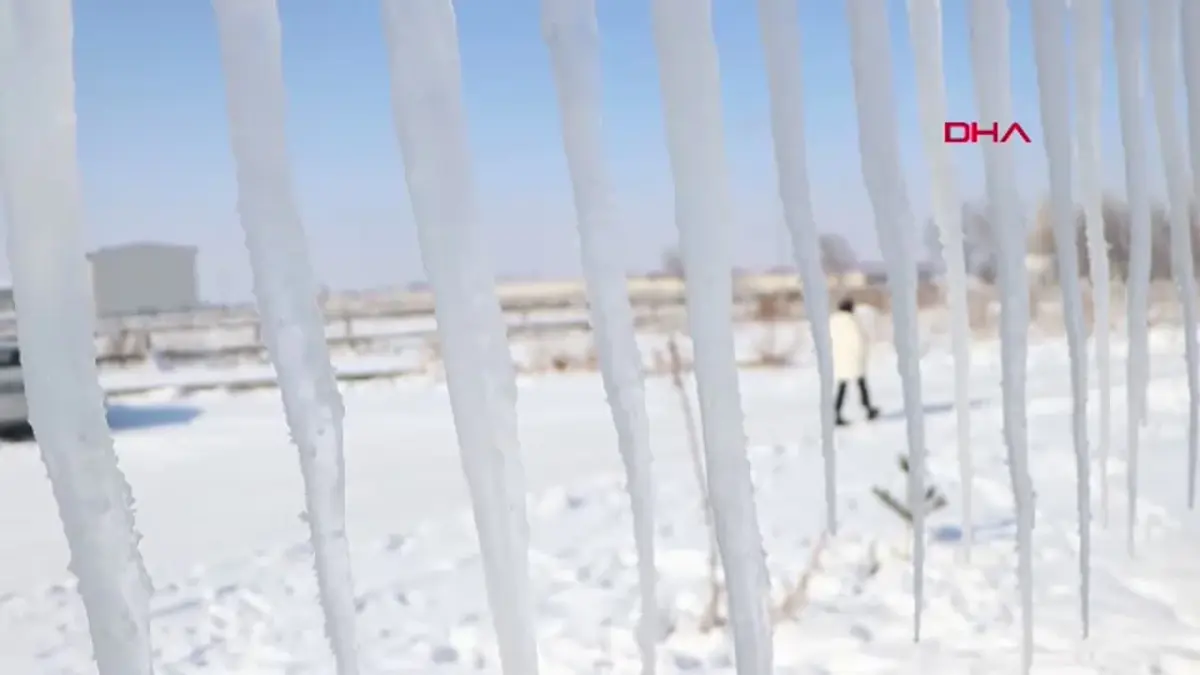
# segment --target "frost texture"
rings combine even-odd
[[[1070,96],[1070,61],[1067,48],[1068,10],[1065,0],[1040,0],[1033,4],[1034,42],[1042,125],[1050,179],[1050,202],[1049,215],[1053,228],[1069,353],[1072,397],[1072,424],[1077,476],[1077,512],[1079,533],[1080,603],[1082,634],[1089,634],[1091,530],[1090,523],[1090,459],[1087,431],[1087,358],[1082,296],[1080,286],[1072,176],[1072,150]]]
[[[759,0],[758,7],[770,94],[772,131],[780,194],[785,222],[791,238],[793,257],[801,276],[804,291],[805,307],[815,347],[820,384],[822,448],[825,474],[826,527],[831,534],[837,531],[836,447],[834,443],[834,385],[829,318],[829,292],[821,260],[818,233],[813,211],[807,165],[804,119],[804,97],[802,73],[800,21],[797,3],[793,0]]]
[[[93,337],[95,312],[85,254],[76,148],[72,2],[68,0],[5,0],[0,3],[0,154],[10,267],[19,314],[18,333],[30,417],[63,524],[71,556],[70,570],[78,579],[78,589],[85,609],[99,675],[150,675],[153,669],[148,617],[151,586],[138,549],[130,488],[119,468],[106,421],[103,394],[98,383]]]
[[[695,357],[695,366],[707,470],[707,484],[728,593],[731,624],[738,675],[766,675],[772,671],[772,631],[768,608],[769,586],[747,455],[738,373],[734,358],[732,315],[731,207],[723,136],[718,58],[712,30],[709,0],[653,0],[651,6],[669,153],[674,183],[676,217],[686,278],[686,304]]]
[[[1032,530],[1034,518],[1032,483],[1028,468],[1026,401],[1026,375],[1029,316],[1029,291],[1025,261],[1025,229],[1020,208],[1015,169],[1010,144],[982,143],[990,221],[995,225],[999,264],[999,281],[1001,292],[1001,347],[1004,433],[1016,509],[1018,536],[1018,569],[1022,615],[1022,673],[1029,673],[1032,666],[1033,633],[1032,560]],[[969,13],[970,31],[970,52],[979,119],[1005,124],[1013,118],[1009,64],[1010,19],[1007,3],[990,0],[971,0]]]
[[[968,286],[961,219],[962,213],[952,154],[942,135],[943,122],[948,119],[943,63],[942,8],[940,0],[909,0],[908,7],[910,33],[914,54],[917,95],[923,146],[930,169],[934,221],[937,226],[945,259],[948,287],[947,291],[951,322],[952,348],[955,367],[955,404],[962,505],[964,558],[969,559],[973,540],[973,467],[970,443],[970,414],[969,391],[971,334],[968,307]]]
[[[633,313],[628,293],[626,271],[620,256],[618,223],[602,143],[601,51],[594,0],[543,0],[543,33],[550,53],[562,120],[564,146],[573,186],[587,293],[602,377],[618,438],[618,446],[625,469],[633,517],[642,611],[638,632],[643,675],[653,675],[656,669],[656,643],[660,632],[654,542],[654,491],[648,420],[640,352],[636,340]]]
[[[311,534],[317,578],[326,631],[340,675],[356,675],[355,596],[346,531],[343,443],[343,403],[335,379],[325,338],[325,321],[317,301],[318,291],[292,183],[284,126],[286,102],[281,59],[281,30],[276,1],[214,0],[226,86],[231,139],[238,177],[238,207],[250,257],[263,337],[278,375],[285,413],[293,441],[297,446],[305,489],[306,515]]]
[[[1177,84],[1180,76],[1179,57],[1179,32],[1180,8],[1178,0],[1157,0],[1149,5],[1149,68],[1159,140],[1170,204],[1171,267],[1183,310],[1185,358],[1189,396],[1188,465],[1187,493],[1189,506],[1194,505],[1195,489],[1194,470],[1197,454],[1198,428],[1200,424],[1200,374],[1197,369],[1197,321],[1196,288],[1190,215],[1190,188],[1188,170],[1188,159],[1180,142],[1181,134],[1176,112]]]
[[[1138,459],[1141,428],[1146,418],[1146,390],[1148,383],[1148,319],[1147,312],[1151,255],[1151,233],[1147,159],[1141,53],[1144,3],[1137,0],[1113,0],[1113,37],[1117,68],[1118,99],[1124,157],[1126,188],[1131,213],[1130,256],[1128,290],[1129,354],[1127,362],[1128,427],[1127,450],[1127,543],[1130,551],[1134,551],[1138,498]]]
[[[883,254],[891,297],[898,367],[902,381],[911,468],[907,475],[907,499],[913,518],[914,607],[914,639],[920,639],[924,589],[925,454],[924,424],[919,365],[919,339],[917,319],[916,239],[900,154],[890,59],[878,59],[878,54],[890,54],[888,15],[870,3],[848,0],[846,4],[851,36],[851,52],[862,171],[874,213],[879,243]]]
[[[1111,384],[1110,315],[1111,279],[1103,213],[1103,193],[1100,172],[1101,133],[1100,128],[1101,93],[1103,76],[1101,64],[1103,21],[1103,3],[1078,1],[1070,5],[1072,20],[1072,38],[1075,59],[1076,125],[1075,135],[1080,199],[1083,205],[1093,303],[1093,326],[1098,383],[1098,404],[1099,436],[1097,450],[1099,458],[1101,522],[1107,526],[1109,516],[1108,465],[1111,443]]]
[[[505,675],[537,675],[538,659],[528,567],[529,535],[525,504],[525,488],[517,430],[515,373],[482,232],[478,227],[461,89],[461,73],[454,11],[451,0],[382,0],[383,19],[389,58],[395,123],[425,271],[435,299],[435,314],[452,410],[484,563],[485,581]]]
[[[1182,54],[1184,79],[1187,102],[1187,128],[1190,141],[1191,181],[1192,195],[1200,194],[1200,153],[1200,7],[1194,2],[1181,2],[1180,15]],[[1189,507],[1194,507],[1196,490],[1197,455],[1195,445],[1189,445],[1187,486]],[[1193,428],[1189,430],[1189,442],[1195,442],[1197,430]],[[1189,364],[1189,378],[1194,371],[1194,364]],[[1193,336],[1197,326],[1190,324]],[[1197,403],[1193,400],[1192,406],[1194,414]],[[1195,303],[1195,292],[1189,297]],[[1191,280],[1195,275],[1188,275]]]

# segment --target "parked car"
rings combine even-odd
[[[32,433],[28,418],[28,409],[26,400],[20,350],[15,340],[9,339],[0,339],[0,435],[8,437],[29,437]]]

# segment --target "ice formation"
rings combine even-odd
[[[1200,428],[1200,373],[1197,369],[1197,322],[1196,287],[1190,214],[1191,200],[1188,161],[1185,150],[1180,144],[1181,132],[1177,117],[1177,83],[1180,77],[1179,54],[1180,8],[1178,0],[1157,0],[1149,5],[1149,71],[1153,94],[1159,142],[1169,197],[1170,215],[1171,268],[1183,311],[1185,357],[1189,396],[1188,467],[1187,492],[1189,505],[1194,503],[1195,489],[1194,467],[1197,455],[1198,432]]]
[[[355,632],[356,608],[350,556],[346,533],[343,422],[344,411],[325,337],[325,319],[317,301],[318,291],[291,179],[284,126],[286,101],[282,69],[280,21],[275,1],[214,0],[226,86],[230,131],[238,178],[238,207],[250,257],[263,338],[277,373],[288,426],[298,450],[305,489],[306,519],[310,528],[320,600],[325,617],[325,628],[340,675],[358,673]]]
[[[1058,266],[1057,278],[1063,296],[1063,311],[1071,370],[1073,444],[1076,457],[1077,485],[1077,512],[1080,543],[1079,557],[1080,575],[1080,608],[1083,635],[1089,633],[1091,532],[1090,519],[1090,456],[1087,432],[1087,358],[1082,295],[1080,287],[1072,174],[1072,148],[1070,100],[1070,62],[1067,47],[1068,9],[1065,0],[1040,0],[1033,4],[1034,43],[1042,126],[1050,179],[1049,216],[1052,225]]]
[[[1022,673],[1029,673],[1032,666],[1033,634],[1032,557],[1032,531],[1034,516],[1032,481],[1029,471],[1026,423],[1026,372],[1029,318],[1029,290],[1025,264],[1025,228],[1021,212],[1011,145],[985,142],[982,146],[989,211],[999,256],[999,280],[1001,295],[1001,346],[1004,432],[1015,503],[1018,534],[1018,570],[1022,616]],[[994,0],[972,0],[969,6],[970,54],[979,118],[1000,123],[1013,119],[1009,65],[1010,18],[1007,3]]]
[[[791,240],[793,257],[800,274],[804,291],[805,308],[815,347],[820,383],[820,415],[825,475],[826,527],[833,534],[837,529],[837,477],[834,438],[834,386],[829,318],[829,292],[821,260],[818,234],[812,206],[807,164],[805,131],[799,7],[795,0],[759,0],[758,8],[771,101],[771,124],[779,189],[784,218]]]
[[[0,150],[9,260],[16,306],[21,307],[18,334],[30,418],[58,507],[70,553],[70,571],[77,577],[99,675],[150,675],[153,668],[148,614],[151,586],[138,549],[139,535],[135,529],[130,488],[118,466],[98,379],[93,338],[95,313],[86,259],[76,145],[72,2],[68,0],[3,0],[0,4]]]
[[[708,487],[728,593],[731,624],[738,675],[766,675],[773,671],[772,630],[768,608],[769,586],[747,454],[737,366],[734,359],[732,320],[731,204],[724,147],[718,57],[712,32],[710,0],[652,0],[651,8],[669,156],[674,182],[676,217],[686,278],[686,304],[694,355]]]
[[[435,315],[453,415],[484,563],[485,582],[505,675],[536,675],[539,667],[528,565],[529,532],[526,517],[524,480],[517,429],[515,373],[482,232],[477,221],[471,164],[462,99],[456,18],[451,0],[382,0],[383,20],[389,58],[395,123],[425,271],[435,298]]]
[[[1134,551],[1138,496],[1138,458],[1141,426],[1145,421],[1146,388],[1148,383],[1148,301],[1151,253],[1151,231],[1145,122],[1143,115],[1144,99],[1141,56],[1144,3],[1137,0],[1113,0],[1113,36],[1117,68],[1118,98],[1124,159],[1126,188],[1131,215],[1130,226],[1130,258],[1127,287],[1128,297],[1129,355],[1127,361],[1128,430],[1127,445],[1127,538],[1130,551]]]
[[[1072,18],[1071,32],[1075,58],[1076,124],[1075,135],[1079,197],[1083,207],[1093,304],[1093,328],[1098,379],[1098,413],[1099,429],[1098,448],[1101,522],[1106,526],[1109,518],[1108,465],[1111,443],[1111,403],[1110,304],[1111,290],[1108,247],[1103,214],[1103,195],[1100,168],[1101,135],[1100,128],[1101,93],[1103,76],[1101,64],[1103,24],[1103,3],[1076,1],[1070,7]]]
[[[1190,151],[1191,169],[1191,195],[1200,194],[1200,7],[1194,2],[1181,2],[1180,14],[1181,36],[1180,40],[1187,105],[1187,127]],[[1194,446],[1189,446],[1188,473],[1187,481],[1189,507],[1195,507],[1197,456]],[[1189,428],[1190,438],[1195,439],[1196,430]],[[1197,403],[1193,402],[1193,412]]]
[[[618,445],[625,469],[633,517],[642,610],[638,633],[643,675],[653,675],[656,669],[656,643],[660,632],[654,542],[654,491],[648,420],[642,371],[642,359],[636,340],[633,312],[628,293],[625,267],[621,258],[614,195],[603,152],[600,42],[594,0],[542,0],[543,34],[550,52],[562,121],[563,140],[573,187],[589,308],[603,381],[618,437]]]
[[[70,0],[0,0],[0,171],[30,413],[64,525],[101,675],[150,675],[149,582],[138,551],[130,490],[116,463],[94,362],[92,306],[85,265],[75,147],[72,17]],[[529,538],[516,418],[514,371],[473,198],[452,0],[381,0],[390,66],[395,122],[427,276],[435,296],[438,333],[505,674],[536,675],[539,666],[528,565]],[[321,600],[339,674],[356,673],[354,592],[345,532],[342,412],[286,154],[279,20],[275,1],[215,0],[242,217],[268,347],[278,372],[288,421],[299,448]],[[773,662],[766,570],[747,456],[732,331],[731,208],[723,147],[719,73],[708,0],[653,0],[652,13],[701,405],[708,485],[726,581],[738,673],[767,675]],[[600,48],[594,0],[543,0],[544,35],[552,57],[596,339],[632,504],[643,610],[638,633],[644,674],[654,673],[658,629],[651,457],[640,360],[616,237],[614,197],[601,146]],[[1038,0],[1033,16],[1044,145],[1050,169],[1050,201],[1070,351],[1080,535],[1081,612],[1085,633],[1089,622],[1090,552],[1084,327],[1074,240],[1073,173],[1084,207],[1096,310],[1102,512],[1107,519],[1109,431],[1108,266],[1099,177],[1102,4]],[[914,514],[914,636],[920,638],[924,585],[924,433],[917,349],[915,231],[901,162],[892,78],[888,16],[869,3],[847,0],[862,169],[888,271],[911,458],[907,495]],[[820,373],[827,526],[837,528],[828,302],[807,178],[798,9],[794,0],[759,0],[781,202],[808,302]],[[1190,410],[1188,499],[1195,502],[1200,386],[1188,189],[1200,193],[1200,171],[1189,176],[1173,103],[1181,53],[1192,167],[1200,166],[1200,2],[1160,0],[1149,6],[1151,85],[1171,209],[1172,265],[1185,315]],[[1000,261],[1004,436],[1016,505],[1023,673],[1033,665],[1032,533],[1034,510],[1026,437],[1025,376],[1029,314],[1023,218],[1010,145],[983,143],[985,182]],[[1140,58],[1143,2],[1113,0],[1114,41],[1127,192],[1131,210],[1128,508],[1130,550],[1137,516],[1139,428],[1145,422],[1148,375],[1147,312],[1151,234]],[[932,172],[934,215],[948,256],[964,522],[969,551],[971,519],[966,280],[955,169],[940,133],[946,113],[940,0],[908,0],[924,148]],[[980,120],[1004,124],[1012,119],[1008,5],[996,0],[970,1],[970,54]],[[1068,6],[1073,18],[1076,112],[1071,128]]]
[[[947,298],[950,312],[952,348],[955,371],[955,404],[963,522],[963,542],[965,557],[969,560],[973,539],[973,466],[970,444],[970,412],[969,391],[971,334],[968,310],[968,287],[961,218],[962,212],[952,155],[943,137],[943,124],[948,118],[943,64],[942,7],[941,0],[908,0],[908,11],[911,42],[914,52],[918,106],[923,146],[931,173],[933,217],[940,236],[947,277]]]
[[[878,59],[877,54],[889,54],[891,41],[887,12],[877,12],[877,6],[856,0],[846,0],[846,6],[851,36],[851,51],[862,173],[875,216],[876,228],[886,267],[891,298],[898,366],[902,382],[911,469],[908,473],[907,500],[913,516],[914,638],[920,639],[924,593],[925,513],[925,458],[924,423],[919,364],[919,339],[917,318],[915,234],[900,153],[890,59]]]

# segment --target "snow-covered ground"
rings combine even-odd
[[[145,560],[157,586],[153,632],[161,674],[331,674],[304,523],[301,481],[276,391],[234,394],[206,393],[180,399],[167,392],[117,401],[111,414],[122,466],[134,489]],[[974,358],[977,547],[970,565],[958,558],[952,363],[939,347],[923,358],[931,474],[952,505],[931,518],[925,640],[911,644],[910,563],[902,557],[906,529],[869,494],[873,484],[903,490],[896,462],[904,437],[894,354],[879,354],[874,364],[877,400],[889,411],[878,424],[839,431],[842,533],[822,550],[809,584],[809,603],[775,629],[778,673],[1012,673],[1018,668],[1019,644],[1011,492],[1000,439],[999,366],[995,346],[981,343]],[[1124,550],[1124,464],[1112,461],[1113,519],[1107,529],[1095,524],[1093,637],[1079,639],[1074,475],[1065,344],[1039,343],[1030,353],[1029,450],[1036,489],[1036,673],[1200,673],[1200,531],[1195,514],[1184,510],[1187,398],[1179,335],[1154,334],[1149,427],[1145,433],[1139,553],[1132,561]],[[357,577],[362,665],[368,674],[499,672],[445,387],[424,377],[346,386],[348,514]],[[532,564],[544,673],[637,673],[636,582],[630,521],[611,424],[599,379],[591,374],[523,378],[520,399],[521,431],[531,492]],[[65,542],[43,468],[32,443],[0,447],[0,673],[94,674],[81,606],[67,574]],[[808,362],[792,369],[743,372],[743,397],[765,544],[778,598],[808,569],[823,520],[816,370]],[[706,597],[706,537],[685,443],[677,396],[664,378],[647,384],[658,484],[661,597],[667,619],[661,645],[661,673],[733,673],[731,652],[723,633],[697,630]],[[1124,439],[1124,396],[1116,395],[1114,439]],[[1123,386],[1123,352],[1117,348],[1116,386]]]

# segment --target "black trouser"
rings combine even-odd
[[[870,400],[870,395],[868,385],[865,376],[856,379],[858,389],[861,403],[864,409],[871,413],[874,410]],[[842,410],[846,397],[849,380],[839,380],[837,387],[835,401],[835,411],[838,419],[842,419]]]

